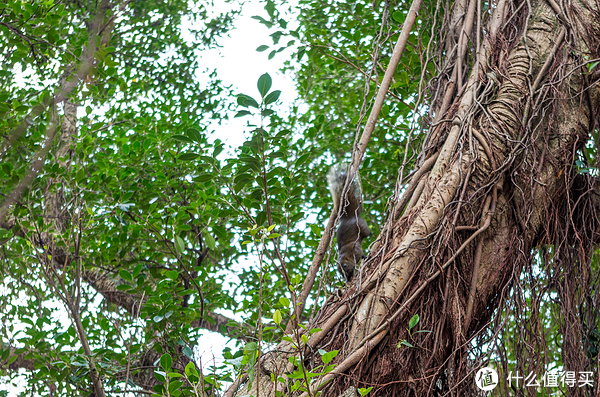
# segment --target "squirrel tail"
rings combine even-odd
[[[339,207],[348,173],[348,165],[341,163],[333,166],[330,170],[327,177],[328,184],[334,203],[334,209],[337,211]],[[345,213],[352,216],[361,214],[363,210],[362,199],[362,187],[359,174],[357,172],[353,180],[349,185],[348,192],[342,203]]]

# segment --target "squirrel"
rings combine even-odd
[[[342,205],[341,217],[337,231],[338,255],[338,269],[346,281],[349,281],[352,277],[357,264],[364,256],[364,252],[362,248],[362,241],[371,234],[368,226],[365,220],[359,216],[363,212],[362,195],[362,187],[358,173],[350,184],[346,195],[342,197],[344,187],[347,177],[347,166],[341,165],[335,165],[330,170],[327,178],[330,191],[334,204],[334,210],[337,214],[341,201]]]

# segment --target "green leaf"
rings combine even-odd
[[[130,272],[123,269],[119,271],[119,274],[121,278],[127,281],[133,281],[133,277],[131,273]]]
[[[175,244],[177,252],[181,255],[183,252],[185,248],[185,244],[184,241],[180,237],[176,235],[175,238]]]
[[[172,360],[171,356],[167,353],[166,353],[162,355],[160,361],[161,368],[164,369],[165,372],[169,372],[169,371],[171,368],[172,364]]]
[[[190,128],[186,130],[186,135],[198,143],[202,143],[202,135],[197,129],[193,128]]]
[[[281,91],[279,90],[275,90],[270,93],[265,97],[264,102],[267,105],[272,103],[276,101],[279,97],[281,93]]]
[[[175,380],[169,383],[169,394],[175,396],[179,396],[181,392],[179,390],[180,387],[182,386],[183,382]]]
[[[253,366],[256,360],[258,353],[258,347],[256,342],[250,342],[245,345],[244,350],[244,358],[242,362],[242,363],[247,364],[251,364],[251,366]]]
[[[159,382],[164,383],[166,378],[166,372],[155,370],[154,373],[156,378]],[[157,387],[158,386],[159,386],[159,390],[162,390],[163,386],[161,385],[157,385],[157,386],[154,386],[154,390],[157,391]]]
[[[273,25],[272,23],[264,19],[263,17],[259,16],[253,16],[250,18],[260,21],[260,23],[264,25],[268,28],[270,29]]]
[[[193,352],[191,348],[187,346],[185,346],[182,350],[183,354],[187,356],[188,358],[192,359],[193,357]]]
[[[262,45],[258,47],[257,47],[256,51],[258,52],[262,52],[268,49],[270,47],[266,45]]]
[[[193,179],[195,183],[196,182],[202,183],[205,182],[212,180],[216,176],[209,174],[202,174]]]
[[[185,374],[189,376],[198,376],[198,373],[195,366],[194,362],[190,362],[186,365],[185,370]]]
[[[405,340],[401,340],[397,345],[397,348],[399,348],[403,345],[413,348],[411,347],[415,347],[414,346],[410,344],[410,343]]]
[[[137,277],[141,272],[142,268],[143,270],[143,265],[139,264],[134,269],[132,275],[133,278],[137,278]]]
[[[279,299],[279,303],[284,307],[286,308],[289,307],[290,303],[289,299],[286,297],[280,297]]]
[[[184,135],[173,135],[171,138],[175,140],[180,141],[186,143],[193,143],[194,141],[188,137]]]
[[[326,353],[321,355],[322,360],[325,365],[327,365],[332,359],[336,357],[339,351],[338,350],[334,350],[330,352],[328,352]]]
[[[244,110],[240,110],[242,111],[238,111],[234,117],[235,118],[241,117],[252,114],[250,111]]]
[[[410,319],[409,324],[409,329],[411,329],[415,326],[416,326],[419,321],[419,316],[420,315],[416,314]]]
[[[257,84],[257,87],[260,94],[263,98],[266,96],[270,89],[272,84],[271,76],[267,73],[266,73],[259,77]]]
[[[256,100],[249,96],[244,94],[241,94],[237,96],[237,101],[238,105],[245,107],[246,107],[250,106],[255,108],[259,108],[259,104]]]
[[[272,0],[268,0],[266,3],[265,8],[271,18],[273,18],[275,14],[275,5]]]
[[[276,310],[273,316],[274,323],[275,322],[279,326],[282,320],[282,315],[280,311],[278,310]]]
[[[315,236],[320,237],[321,235],[321,231],[318,225],[314,224],[310,224],[310,227],[312,232]]]
[[[177,158],[181,161],[189,161],[194,160],[200,157],[200,155],[195,153],[185,153],[181,155]]]
[[[214,251],[216,245],[214,237],[210,234],[207,233],[205,236],[205,242],[206,244],[209,249]]]
[[[392,13],[392,17],[394,20],[395,21],[400,24],[404,23],[406,16],[406,14],[400,11],[395,11]]]

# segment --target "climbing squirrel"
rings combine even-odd
[[[368,237],[371,233],[365,220],[359,216],[363,212],[362,195],[362,188],[358,172],[354,179],[349,185],[347,193],[344,197],[343,194],[344,187],[347,177],[347,165],[341,165],[333,166],[328,175],[328,183],[334,204],[334,210],[337,214],[339,211],[340,201],[342,206],[341,216],[337,232],[338,254],[338,269],[347,282],[352,278],[356,266],[364,256],[362,246],[362,242],[364,238]]]

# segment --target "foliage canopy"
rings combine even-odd
[[[278,104],[280,92],[267,73],[259,78],[255,93],[233,93],[203,61],[202,54],[233,26],[238,4],[222,15],[212,2],[179,0],[165,2],[156,0],[117,2],[33,0],[1,3],[0,46],[4,55],[0,72],[0,158],[0,203],[1,279],[0,373],[6,381],[24,375],[22,396],[32,392],[84,396],[97,389],[97,373],[107,394],[145,390],[161,395],[195,395],[234,380],[237,372],[251,371],[259,351],[282,338],[294,299],[289,289],[299,292],[332,207],[325,180],[329,166],[349,158],[410,6],[404,2],[338,1],[331,5],[315,0],[301,0],[293,13],[271,0],[264,1],[265,13],[254,18],[272,30],[272,43],[255,43],[270,59],[290,47],[295,55],[286,65],[297,81],[298,102],[285,112]],[[424,91],[443,67],[426,51],[440,40],[438,28],[444,15],[436,1],[424,2],[420,29],[410,37],[361,169],[368,224],[377,236],[395,186],[412,171],[430,122]],[[203,368],[194,353],[201,334],[206,328],[237,340],[236,348],[224,351],[232,367]],[[335,270],[334,252],[329,251],[304,314],[310,318],[344,282]],[[249,121],[244,145],[232,149],[219,131],[219,123],[234,115]],[[597,355],[600,333],[592,327],[588,354]],[[595,149],[588,147],[579,161],[583,171],[595,157]],[[552,340],[558,329],[550,316],[544,323]],[[322,350],[323,369],[338,354]],[[225,313],[234,313],[241,321],[230,320]],[[508,315],[507,329],[517,326]],[[411,330],[420,320],[418,315],[411,320]],[[554,362],[562,362],[556,346]],[[556,314],[548,303],[546,313]]]

